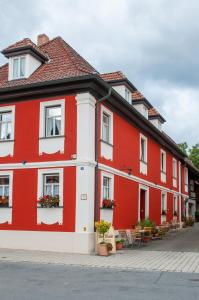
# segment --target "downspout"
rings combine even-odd
[[[95,108],[95,159],[96,163],[95,170],[95,221],[98,221],[98,197],[99,195],[98,190],[98,186],[99,188],[98,182],[99,158],[99,150],[98,152],[99,146],[99,104],[101,103],[110,97],[111,95],[112,88],[110,87],[107,95],[103,96],[103,97],[96,101]]]

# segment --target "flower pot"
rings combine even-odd
[[[116,243],[116,250],[122,250],[123,248],[123,243]]]
[[[98,255],[101,256],[108,256],[109,254],[109,253],[108,249],[107,244],[98,244]]]

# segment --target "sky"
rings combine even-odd
[[[159,111],[167,121],[164,125],[164,130],[178,143],[187,141],[190,146],[199,142],[199,29],[199,0],[193,0],[58,0],[18,0],[6,1],[0,0],[0,49],[4,49],[9,45],[28,36],[35,42],[38,34],[45,33],[51,38],[61,36],[101,73],[121,70],[127,77]],[[0,66],[7,60],[0,54]]]

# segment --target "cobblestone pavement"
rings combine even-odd
[[[153,241],[148,245],[140,249],[134,248],[134,250],[129,249],[127,250],[121,251],[108,257],[101,257],[94,255],[89,255],[71,254],[51,252],[18,250],[4,249],[0,249],[0,261],[13,262],[26,262],[50,264],[56,264],[72,266],[80,266],[102,268],[108,268],[128,270],[164,271],[173,272],[182,272],[199,273],[199,251],[196,252],[199,247],[199,227],[197,224],[194,228],[189,228],[175,233],[171,233],[162,241]],[[181,251],[175,251],[175,249],[179,249]]]

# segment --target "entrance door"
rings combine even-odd
[[[145,208],[146,204],[146,191],[142,189],[140,191],[140,220],[146,219],[145,218],[145,212],[146,206]]]

